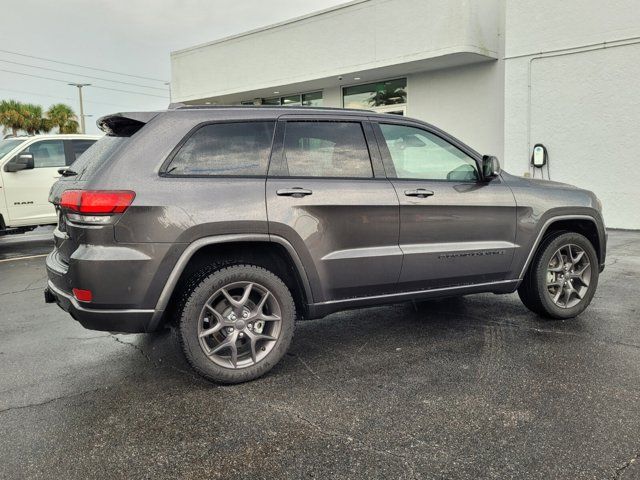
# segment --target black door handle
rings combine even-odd
[[[279,189],[275,192],[279,196],[291,196],[297,198],[299,198],[313,194],[312,190],[306,189],[298,187],[291,188]]]
[[[426,189],[418,188],[420,189],[412,190],[405,190],[404,193],[407,196],[411,196],[415,197],[424,198],[435,195],[434,194],[434,192]]]

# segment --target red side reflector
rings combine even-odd
[[[90,290],[86,290],[74,288],[72,290],[74,296],[78,301],[87,302],[91,302],[92,300],[92,293]]]
[[[105,215],[125,212],[136,196],[134,191],[103,191],[81,190],[68,190],[62,193],[60,204],[61,208],[82,214],[95,215]]]

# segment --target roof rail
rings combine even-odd
[[[190,110],[213,109],[279,109],[287,111],[288,110],[310,110],[333,111],[341,111],[375,113],[371,110],[334,107],[293,106],[273,105],[201,105],[203,104],[194,105],[179,103],[172,103],[168,108],[172,110]]]

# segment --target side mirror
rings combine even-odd
[[[482,159],[482,172],[484,180],[490,180],[497,177],[500,173],[501,169],[499,161],[495,156],[484,155]]]
[[[16,172],[30,169],[34,169],[34,157],[32,153],[25,153],[27,152],[19,154],[7,163],[4,167],[4,172]]]

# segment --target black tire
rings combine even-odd
[[[599,264],[596,252],[590,241],[582,235],[574,232],[559,232],[546,237],[540,245],[518,290],[518,295],[525,306],[533,312],[543,317],[553,319],[563,319],[574,318],[585,310],[593,298],[597,287],[599,275]],[[560,247],[571,244],[580,247],[588,257],[591,267],[589,284],[586,292],[576,305],[569,307],[558,306],[554,302],[547,287],[548,267],[552,257]]]
[[[198,278],[198,282],[192,283],[188,290],[178,318],[177,333],[178,341],[187,360],[194,370],[207,379],[217,383],[230,384],[240,383],[253,380],[263,375],[276,365],[288,350],[293,335],[296,315],[295,303],[289,290],[281,279],[264,268],[252,265],[241,264],[224,267]],[[198,331],[201,314],[212,294],[222,288],[237,282],[251,282],[264,286],[279,304],[281,316],[279,333],[271,350],[254,364],[241,368],[225,367],[214,362],[204,351],[199,340]]]

